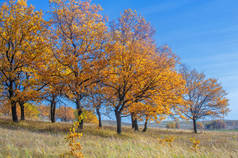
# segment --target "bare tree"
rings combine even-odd
[[[200,73],[195,70],[191,70],[186,67],[187,66],[183,66],[180,70],[186,83],[187,92],[184,96],[184,98],[186,105],[181,108],[180,110],[184,115],[186,117],[189,119],[193,120],[193,124],[194,132],[197,133],[197,123],[196,125],[197,120],[207,117],[224,117],[225,114],[229,112],[228,103],[228,99],[225,97],[227,94],[218,81],[215,79],[210,78],[206,79],[205,75],[202,73]]]

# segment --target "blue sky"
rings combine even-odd
[[[108,16],[110,20],[117,18],[124,9],[130,8],[135,10],[146,18],[156,30],[155,38],[158,45],[168,44],[181,60],[181,62],[186,64],[193,68],[196,68],[198,71],[203,72],[209,77],[217,78],[222,84],[225,90],[229,93],[227,97],[230,101],[230,107],[231,111],[225,119],[234,119],[238,120],[238,7],[238,0],[146,0],[119,0],[115,1],[111,0],[92,0],[93,3],[100,4],[104,10],[103,14]],[[27,2],[34,5],[38,9],[47,9],[49,5],[47,0],[30,0]]]

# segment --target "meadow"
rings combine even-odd
[[[123,133],[120,135],[117,134],[114,126],[106,126],[101,129],[97,128],[97,126],[92,124],[86,124],[85,128],[82,130],[83,135],[80,140],[80,142],[83,148],[82,150],[84,157],[89,158],[139,158],[212,158],[216,157],[221,158],[234,158],[238,157],[238,132],[205,131],[195,134],[189,130],[183,130],[151,128],[146,132],[135,132],[129,127],[123,127]],[[0,119],[0,157],[4,158],[9,157],[17,158],[18,157],[28,158],[32,157],[36,158],[51,157],[67,157],[63,156],[69,149],[64,139],[68,130],[73,125],[69,123],[55,123],[53,124],[48,122],[34,121],[22,121],[18,123],[14,123],[7,119]],[[200,141],[195,150],[191,138]],[[169,139],[166,141],[161,141],[161,140]]]

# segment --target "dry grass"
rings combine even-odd
[[[148,158],[152,157],[159,158],[188,158],[192,157],[207,158],[212,158],[216,157],[221,158],[234,158],[238,157],[238,132],[206,132],[195,135],[191,131],[175,130],[150,129],[145,133],[132,131],[130,128],[124,127],[122,135],[117,135],[115,131],[115,127],[109,126],[102,129],[98,129],[93,125],[87,125],[83,132],[83,136],[81,140],[84,156],[90,158],[118,158],[128,157],[133,158]],[[30,121],[26,121],[15,124],[8,120],[0,119],[0,157],[34,157],[58,157],[63,153],[65,153],[68,149],[64,139],[66,131],[71,127],[71,124],[63,123],[57,123],[53,124],[44,122]],[[194,152],[191,148],[192,144],[190,140],[193,136],[201,142],[198,152]],[[170,145],[165,143],[161,144],[159,143],[158,138],[167,137],[174,136],[175,140]]]

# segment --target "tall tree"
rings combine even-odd
[[[184,115],[186,117],[189,119],[193,120],[193,122],[194,132],[197,133],[197,120],[207,117],[222,117],[228,112],[229,112],[228,104],[228,100],[226,97],[227,93],[225,91],[222,87],[220,83],[215,79],[210,78],[206,79],[205,75],[203,73],[199,73],[195,70],[189,70],[186,66],[182,66],[181,70],[180,70],[183,75],[183,77],[186,81],[186,87],[188,91],[184,96],[184,100],[186,101],[186,106],[180,106],[185,108],[180,109],[180,110]]]
[[[66,95],[69,99],[75,103],[78,111],[79,117],[83,111],[83,107],[81,103],[82,99],[87,95],[87,90],[90,86],[94,86],[98,81],[100,77],[100,70],[104,67],[105,63],[105,55],[104,46],[106,39],[106,34],[107,28],[104,22],[103,18],[99,13],[101,7],[90,3],[89,1],[65,0],[58,1],[54,0],[52,3],[52,12],[54,24],[53,30],[54,36],[54,42],[56,42],[54,45],[54,53],[55,57],[59,63],[66,67],[70,72],[67,77],[64,78],[67,87],[67,91]],[[83,119],[80,123],[80,128],[83,128]]]
[[[105,73],[105,77],[103,81],[103,91],[107,97],[111,99],[113,104],[109,104],[113,106],[117,122],[117,132],[121,134],[121,116],[124,111],[130,103],[134,101],[134,97],[131,95],[134,90],[138,95],[142,90],[142,86],[140,90],[135,87],[140,85],[139,83],[143,82],[146,78],[146,73],[150,73],[150,57],[150,53],[153,53],[155,48],[150,38],[152,33],[152,30],[149,24],[145,21],[143,17],[137,15],[135,11],[129,10],[125,10],[119,19],[111,24],[111,42],[113,48],[110,55],[110,63]],[[148,65],[148,69],[145,69],[145,65]]]
[[[47,31],[47,27],[48,23],[41,17],[43,16],[42,12],[34,11],[34,6],[27,6],[27,1],[23,0],[9,0],[8,2],[3,4],[0,9],[0,49],[1,47],[0,56],[0,81],[7,93],[8,100],[11,105],[12,113],[12,120],[17,123],[18,119],[16,109],[16,104],[21,94],[18,88],[20,84],[24,84],[23,82],[28,82],[27,78],[23,75],[26,73],[32,74],[33,72],[31,68],[32,65],[36,65],[40,61],[42,61],[41,55],[48,50],[47,49],[45,38],[45,35]],[[33,77],[34,75],[30,76]]]
[[[153,30],[148,22],[146,22],[144,18],[140,16],[135,12],[131,10],[125,10],[120,19],[111,25],[111,29],[113,48],[110,59],[110,63],[106,70],[106,76],[103,82],[103,91],[106,96],[112,100],[115,114],[117,121],[117,132],[121,134],[121,118],[122,114],[133,113],[137,107],[136,105],[148,99],[150,99],[159,104],[157,106],[164,106],[160,100],[166,100],[166,95],[174,91],[173,87],[177,85],[183,85],[182,77],[177,74],[174,69],[174,57],[169,57],[165,50],[161,53],[157,50],[152,38]],[[174,79],[179,80],[173,84],[167,84],[167,78],[171,78],[170,82]],[[171,95],[178,94],[174,92],[169,95]],[[168,90],[168,93],[165,91]]]

